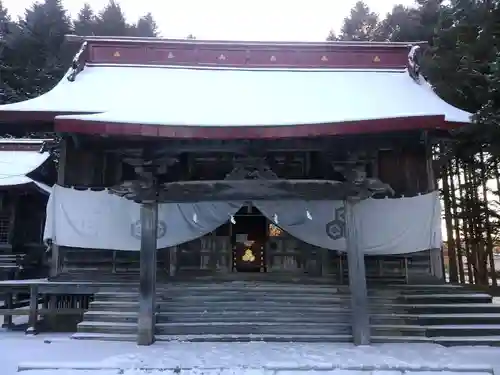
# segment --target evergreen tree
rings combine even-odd
[[[337,35],[336,34],[333,30],[330,30],[329,34],[327,38],[327,41],[337,41],[338,39]]]
[[[363,1],[358,1],[352,9],[349,16],[344,19],[340,34],[338,37],[339,40],[350,41],[370,41],[377,40],[377,36],[376,34],[378,23],[378,15],[370,11],[369,7]]]
[[[108,4],[96,19],[95,31],[95,35],[102,36],[128,36],[133,35],[131,30],[131,26],[127,24],[124,14],[119,4],[115,0],[111,0]]]
[[[157,37],[159,33],[158,32],[158,27],[151,13],[149,13],[144,16],[140,18],[136,25],[131,28],[132,35],[139,37]]]
[[[9,85],[18,93],[20,99],[35,97],[51,89],[62,77],[66,71],[74,54],[74,49],[68,48],[64,43],[66,35],[72,32],[71,23],[59,0],[46,0],[41,3],[35,3],[31,8],[27,9],[24,17],[19,20],[19,27],[14,37],[12,37],[5,52],[11,71],[12,80]]]
[[[5,8],[0,0],[0,104],[11,102],[17,100],[17,95],[10,85],[10,81],[12,81],[12,76],[7,52],[9,47],[8,45],[11,32],[11,21],[6,8]]]
[[[385,18],[379,23],[375,32],[376,36],[376,39],[397,42],[408,42],[425,40],[425,36],[420,34],[420,16],[418,10],[414,8],[411,8],[400,5],[395,5],[391,12],[387,14]]]
[[[92,36],[96,30],[96,17],[93,10],[88,3],[85,3],[83,7],[79,12],[75,21],[74,22],[74,31],[76,35],[83,36]]]

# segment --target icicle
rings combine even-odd
[[[194,213],[193,216],[193,222],[197,223],[198,222],[198,218],[196,213]]]
[[[278,225],[279,221],[278,223],[278,215],[275,213],[273,217],[273,221],[276,222],[274,223]]]
[[[312,216],[310,212],[308,211],[310,210],[306,210],[306,215],[309,220],[312,220]]]
[[[233,225],[236,224],[236,221],[233,215],[230,215],[230,221]]]

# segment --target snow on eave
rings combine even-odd
[[[39,190],[44,193],[50,195],[52,192],[52,187],[49,186],[43,183],[36,181],[32,179],[32,181]]]
[[[0,144],[26,144],[41,145],[45,142],[49,142],[54,140],[52,139],[44,139],[24,138],[0,138]]]

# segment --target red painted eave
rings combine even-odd
[[[452,130],[464,124],[446,122],[444,116],[421,116],[417,117],[408,117],[321,124],[284,125],[266,126],[180,126],[101,122],[75,119],[55,119],[55,130],[59,132],[117,136],[134,136],[155,137],[171,139],[216,139],[220,140],[255,139],[280,139],[363,134],[384,133],[418,130]]]
[[[35,111],[13,110],[0,110],[0,125],[3,124],[30,123],[37,125],[46,124],[52,124],[57,116],[64,115],[77,115],[94,114],[97,112],[67,112],[59,111],[61,112],[47,111]],[[19,124],[20,127],[24,125]]]

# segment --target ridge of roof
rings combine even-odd
[[[214,45],[237,46],[285,47],[287,46],[294,47],[329,47],[333,46],[344,47],[355,47],[378,48],[382,47],[395,48],[407,48],[416,45],[427,45],[426,41],[406,42],[350,41],[321,41],[317,42],[307,41],[261,41],[223,40],[209,40],[187,39],[164,38],[156,37],[132,37],[110,36],[81,36],[70,34],[66,36],[66,40],[73,43],[76,42],[81,43],[86,42],[119,43],[142,44],[162,44],[166,43],[184,45]]]

